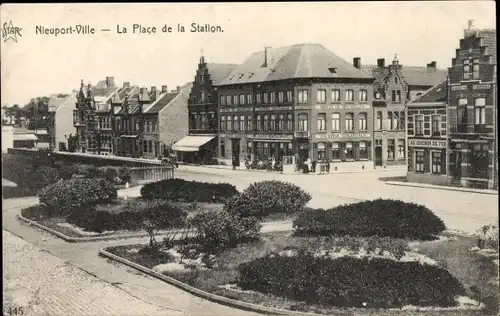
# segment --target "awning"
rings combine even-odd
[[[215,138],[215,136],[187,136],[177,142],[172,146],[172,150],[177,151],[191,152],[195,152],[199,150],[200,147]]]
[[[14,134],[13,136],[13,140],[16,141],[35,141],[39,139],[33,134]]]
[[[2,187],[17,187],[17,184],[13,182],[6,179],[3,179],[2,177]]]

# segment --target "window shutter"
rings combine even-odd
[[[486,108],[485,109],[485,113],[486,121],[485,123],[489,125],[493,124],[494,117],[493,112],[493,108],[489,107],[488,107]]]
[[[344,161],[346,160],[345,147],[345,143],[341,142],[339,142],[339,146],[340,158],[343,162]]]
[[[366,142],[366,146],[367,154],[368,159],[371,160],[372,158],[372,143],[370,142]]]
[[[443,149],[441,152],[441,172],[442,174],[446,174],[447,170],[446,169],[446,164],[447,156],[446,149]]]
[[[359,160],[359,142],[353,142],[353,156],[354,160]]]

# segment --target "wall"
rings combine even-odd
[[[407,178],[408,182],[423,183],[437,185],[448,185],[448,181],[446,175],[423,174],[421,173],[407,172]]]
[[[55,145],[54,149],[57,151],[59,148],[59,143],[62,142],[66,143],[68,141],[65,137],[66,134],[69,138],[69,134],[76,135],[76,129],[73,125],[73,110],[76,110],[76,104],[77,100],[76,97],[76,93],[72,93],[65,102],[56,110],[54,118],[54,127]]]
[[[8,150],[8,148],[13,148],[13,127],[11,126],[2,126],[2,136],[1,140],[2,144],[2,153],[6,153]]]
[[[165,107],[158,113],[159,127],[159,139],[162,144],[166,146],[170,146],[184,137],[188,134],[188,99],[192,86],[192,82],[182,88],[180,93]]]

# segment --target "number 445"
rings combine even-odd
[[[24,315],[24,312],[23,307],[5,307],[3,310],[3,315],[7,316],[16,315]]]

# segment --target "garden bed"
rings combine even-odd
[[[411,243],[407,240],[388,238],[362,238],[294,237],[288,232],[263,234],[260,240],[221,252],[207,266],[202,259],[204,254],[194,246],[191,257],[179,264],[178,251],[168,250],[160,256],[139,251],[145,245],[136,245],[111,247],[106,250],[116,255],[164,274],[192,286],[210,293],[246,302],[275,308],[327,314],[352,314],[352,310],[346,307],[332,306],[324,303],[299,301],[272,291],[266,293],[241,287],[237,283],[239,277],[238,268],[241,264],[246,264],[256,259],[272,255],[292,258],[303,250],[307,250],[319,256],[328,256],[335,259],[356,258],[366,263],[363,259],[378,260],[423,266],[430,266],[446,274],[446,269],[464,285],[462,301],[452,308],[451,315],[482,315],[482,311],[474,310],[473,306],[466,304],[477,304],[466,298],[475,295],[469,290],[469,285],[479,282],[478,278],[483,277],[480,273],[473,274],[469,273],[471,269],[493,277],[492,271],[484,268],[468,250],[472,241],[463,237],[438,239],[434,241]],[[415,310],[410,305],[402,308],[378,310],[383,315],[401,315],[401,310]],[[356,310],[356,314],[370,314],[377,313],[376,309],[361,308]],[[438,315],[444,311],[430,306],[424,315]],[[498,291],[498,285],[488,283],[489,291]],[[490,303],[485,302],[488,309]],[[463,256],[466,251],[469,255]],[[409,243],[413,249],[408,248]]]
[[[40,205],[22,210],[23,217],[30,220],[59,232],[69,237],[79,238],[90,237],[98,237],[111,236],[119,238],[123,236],[149,236],[141,225],[128,225],[131,221],[137,221],[133,218],[129,220],[124,217],[119,219],[107,227],[107,225],[98,225],[100,231],[93,230],[88,228],[95,226],[90,220],[86,221],[87,228],[80,227],[73,221],[69,221],[67,217],[53,212]],[[138,198],[126,200],[119,198],[115,200],[105,203],[100,203],[94,206],[92,210],[79,210],[77,211],[88,212],[91,220],[92,214],[109,214],[114,217],[119,216],[125,212],[136,213],[146,209],[148,201]],[[223,204],[201,203],[169,202],[173,207],[183,210],[190,216],[201,213],[212,211],[216,212],[222,210]],[[159,229],[156,233],[161,235],[167,233],[172,230]],[[185,228],[181,225],[178,225],[172,228]]]

